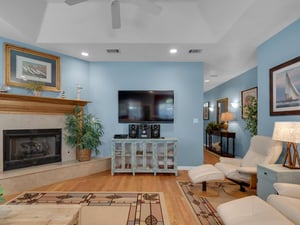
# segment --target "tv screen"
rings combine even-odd
[[[144,91],[120,90],[118,93],[118,99],[119,115],[118,113],[120,123],[141,123],[145,122],[150,123],[172,123],[174,120],[174,92],[170,90],[158,91]]]

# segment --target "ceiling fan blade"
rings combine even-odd
[[[112,24],[112,28],[115,29],[119,29],[121,26],[120,9],[120,1],[118,0],[113,0],[111,4],[111,8]]]
[[[88,0],[65,0],[64,2],[69,5],[71,6],[77,4],[87,1]]]

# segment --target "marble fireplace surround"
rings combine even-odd
[[[3,171],[3,130],[12,129],[49,129],[51,128],[62,129],[62,137],[64,136],[65,113],[72,112],[73,108],[78,105],[83,109],[85,105],[89,103],[88,101],[64,99],[29,96],[9,94],[1,94],[0,95],[0,180],[0,184],[4,189],[6,194],[11,194],[35,188],[41,186],[64,180],[87,175],[110,169],[110,158],[95,158],[87,162],[77,162],[76,157],[75,150],[68,146],[62,138],[62,162],[7,171]]]

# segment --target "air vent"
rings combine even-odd
[[[107,53],[117,54],[121,52],[120,51],[119,49],[107,49],[107,51],[106,49]]]
[[[191,49],[188,51],[190,54],[194,54],[201,53],[202,50],[200,49]]]

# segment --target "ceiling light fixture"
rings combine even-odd
[[[177,49],[173,48],[174,49],[170,49],[169,51],[171,54],[175,54],[179,51]]]
[[[81,52],[81,55],[86,57],[89,56],[89,53],[85,52]]]

